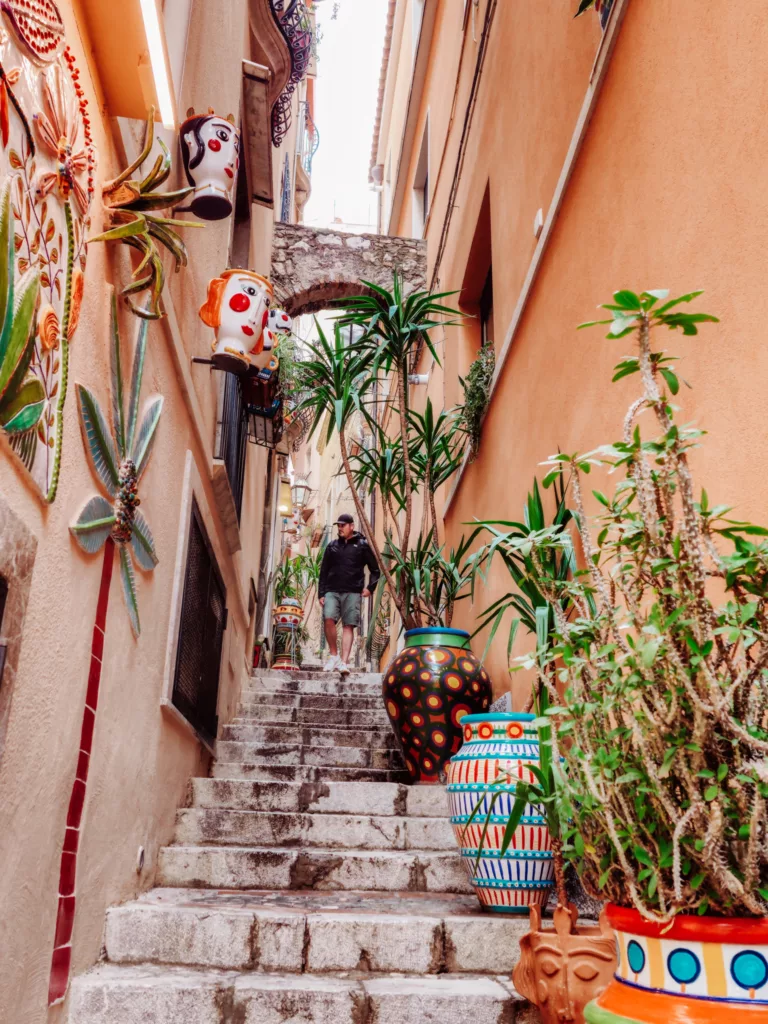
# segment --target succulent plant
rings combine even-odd
[[[0,425],[10,435],[21,435],[34,429],[42,414],[45,402],[45,394],[40,381],[35,378],[25,380],[34,349],[35,337],[33,327],[39,290],[39,272],[35,269],[28,270],[16,284],[15,277],[14,230],[15,218],[12,210],[10,194],[10,179],[6,179],[0,191]]]
[[[187,264],[187,249],[177,232],[176,227],[204,227],[200,222],[176,220],[162,216],[158,212],[176,207],[194,191],[193,186],[163,193],[155,190],[167,180],[171,170],[171,155],[161,138],[157,140],[161,151],[149,173],[141,180],[131,179],[132,175],[147,158],[154,144],[154,111],[152,107],[148,117],[145,147],[136,159],[120,175],[103,186],[102,195],[103,203],[109,212],[111,225],[107,230],[88,240],[92,242],[120,241],[137,250],[143,257],[132,273],[133,281],[121,293],[134,314],[145,319],[160,319],[164,314],[159,303],[165,279],[158,242],[174,256],[176,273]],[[150,294],[149,306],[145,308],[135,305],[130,296],[149,290]]]

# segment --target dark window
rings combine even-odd
[[[488,272],[488,273],[483,289],[480,300],[480,308],[481,342],[483,346],[494,346],[493,291],[492,268]]]
[[[225,590],[196,501],[193,498],[173,693],[172,702],[198,732],[209,740],[215,740],[217,732],[217,706],[222,642],[227,619]]]
[[[218,450],[215,457],[224,461],[230,486],[236,507],[238,522],[240,521],[242,505],[248,433],[248,425],[243,403],[241,381],[238,375],[230,373],[224,373],[224,390],[221,419],[219,426],[219,437]]]

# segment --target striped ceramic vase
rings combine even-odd
[[[533,727],[534,714],[497,714],[466,715],[462,721],[465,743],[450,762],[447,788],[451,820],[464,863],[480,902],[491,910],[504,913],[526,913],[531,904],[546,904],[553,884],[554,868],[549,830],[538,806],[528,805],[504,858],[500,854],[506,824],[514,802],[517,781],[536,782],[535,776],[525,766],[539,763],[538,731]],[[477,856],[481,837],[492,798],[495,792],[502,792],[493,809],[479,862]],[[483,804],[471,824],[467,824],[479,800]],[[509,780],[498,786],[490,785],[504,776]]]

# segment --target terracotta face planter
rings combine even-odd
[[[515,801],[516,781],[535,782],[535,777],[527,765],[539,765],[539,738],[532,714],[491,713],[465,717],[462,723],[464,744],[450,762],[447,790],[452,824],[463,861],[481,904],[494,912],[527,914],[530,905],[547,903],[553,885],[554,865],[550,833],[540,807],[529,803],[505,855],[501,856],[505,827]],[[495,793],[501,793],[494,806],[484,841],[483,832]],[[482,806],[470,824],[473,809],[482,798]],[[505,785],[491,786],[500,777],[509,776]],[[482,852],[478,862],[478,851],[482,840]]]
[[[252,366],[258,371],[268,366],[273,357],[275,334],[269,329],[270,315],[277,326],[289,333],[291,321],[286,314],[271,309],[273,289],[268,280],[250,270],[233,268],[227,270],[209,282],[206,301],[199,311],[200,319],[216,331],[216,339],[212,346],[212,363],[219,369],[239,374],[247,373]]]
[[[232,114],[227,118],[218,117],[210,109],[208,114],[188,117],[181,126],[180,137],[183,163],[188,182],[196,188],[190,207],[193,213],[205,220],[220,220],[229,217],[233,210],[232,198],[239,165],[239,133],[234,124]]]
[[[602,994],[585,1009],[585,1020],[590,1024],[756,1024],[768,1021],[768,919],[733,919],[679,915],[668,925],[659,925],[644,919],[637,911],[610,905],[606,909],[608,919],[616,932],[619,960],[615,978]]]
[[[464,716],[485,710],[490,706],[492,695],[490,678],[471,651],[469,634],[460,630],[436,627],[408,630],[405,635],[406,647],[392,661],[383,676],[382,687],[384,702],[412,783],[438,783],[448,761],[460,748],[463,737],[461,721]]]
[[[538,906],[531,906],[530,931],[521,941],[521,958],[513,972],[513,982],[516,989],[539,1008],[542,1024],[583,1024],[585,1006],[610,984],[616,965],[616,941],[604,913],[599,925],[582,927],[577,926],[577,909],[570,903],[567,908],[559,905],[554,914],[554,928],[542,929],[541,912]]]

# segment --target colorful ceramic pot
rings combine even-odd
[[[406,648],[394,658],[383,676],[382,689],[385,705],[403,755],[412,783],[438,783],[451,756],[459,750],[462,742],[462,719],[467,715],[485,710],[490,706],[492,695],[490,678],[471,651],[469,634],[461,630],[433,627],[406,631]]]
[[[218,117],[211,110],[206,114],[188,116],[181,126],[180,139],[184,169],[189,183],[196,188],[190,206],[193,213],[205,220],[220,220],[229,217],[233,210],[232,197],[239,164],[239,134],[232,115],[226,118]]]
[[[273,618],[274,626],[279,629],[296,629],[301,623],[303,616],[303,608],[298,600],[294,598],[284,598],[279,605],[273,609]]]
[[[646,921],[636,910],[607,905],[607,916],[617,935],[619,962],[614,979],[605,991],[585,1009],[585,1020],[591,1024],[760,1024],[768,1020],[768,918],[734,919],[680,915],[668,926]]]
[[[539,763],[539,732],[533,727],[534,715],[497,713],[466,716],[463,721],[464,744],[458,754],[451,759],[447,788],[451,820],[464,863],[481,904],[501,913],[527,913],[529,906],[547,904],[554,881],[554,867],[549,830],[538,806],[529,804],[504,856],[500,855],[505,828],[515,800],[516,780],[536,783],[536,777],[526,766]],[[493,808],[479,863],[477,859],[481,837],[493,795],[501,793]],[[491,788],[490,784],[505,775],[510,782]],[[475,807],[482,798],[483,802],[472,823],[468,823]]]

